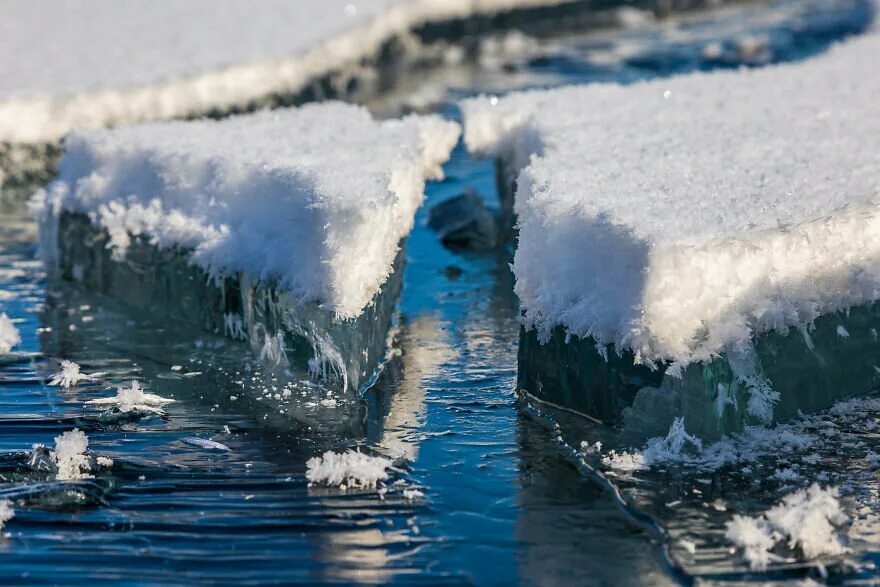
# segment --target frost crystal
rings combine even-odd
[[[121,386],[117,388],[117,393],[115,397],[92,400],[87,401],[86,404],[99,405],[112,405],[121,412],[149,412],[159,414],[163,414],[162,406],[175,401],[173,399],[165,398],[158,395],[144,392],[142,387],[138,381],[132,380],[130,387]]]
[[[91,477],[90,473],[91,467],[87,452],[88,446],[88,437],[78,428],[55,437],[55,450],[50,454],[57,467],[57,480],[77,480]]]
[[[14,347],[21,343],[20,333],[6,313],[0,313],[0,353],[8,353]]]
[[[68,389],[80,382],[94,379],[95,375],[84,374],[80,372],[80,365],[72,361],[66,360],[61,361],[61,370],[53,376],[49,383],[50,385],[61,386]]]
[[[365,488],[374,488],[379,481],[384,481],[389,477],[386,470],[392,463],[389,459],[367,455],[353,450],[349,450],[342,453],[326,452],[320,457],[313,457],[307,461],[307,471],[306,476],[311,484],[321,484],[331,486],[337,486],[343,489],[348,487]]]
[[[816,483],[807,489],[799,490],[784,497],[782,502],[760,516],[754,518],[737,515],[727,524],[726,535],[729,541],[742,549],[744,557],[752,568],[765,569],[768,563],[780,559],[771,552],[777,543],[784,541],[790,550],[799,550],[805,559],[809,560],[824,556],[838,555],[848,551],[838,532],[839,528],[849,521],[840,504],[836,488],[823,489]]]
[[[12,507],[12,502],[9,500],[0,500],[0,530],[2,530],[6,522],[7,522],[15,516],[15,513]]]

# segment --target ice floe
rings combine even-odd
[[[118,125],[153,119],[177,117],[248,104],[271,95],[296,93],[325,75],[347,68],[357,69],[363,61],[377,58],[384,44],[425,24],[544,5],[560,5],[572,0],[439,0],[327,0],[319,5],[309,0],[188,0],[132,0],[123,4],[112,0],[65,1],[37,0],[4,5],[0,33],[0,54],[4,55],[4,67],[0,73],[0,142],[42,142],[56,140],[72,128]]]
[[[514,266],[517,293],[525,311],[525,320],[545,341],[554,328],[635,352],[637,362],[673,361],[678,366],[711,359],[723,351],[746,344],[755,334],[809,324],[820,315],[875,301],[880,288],[880,121],[875,104],[880,82],[875,70],[880,36],[871,34],[846,41],[812,60],[762,69],[695,74],[625,86],[606,84],[521,93],[499,99],[486,97],[463,102],[468,148],[507,160],[516,171],[516,209],[519,221],[519,241]],[[772,398],[765,394],[748,408],[758,419],[772,412]]]
[[[33,207],[42,220],[44,251],[50,258],[57,243],[57,222],[61,210],[88,214],[95,226],[107,230],[115,258],[123,259],[132,238],[143,237],[160,248],[178,247],[190,253],[190,260],[217,278],[235,274],[256,282],[277,278],[278,288],[304,301],[317,301],[343,319],[359,315],[391,273],[400,240],[412,229],[416,209],[422,204],[425,179],[442,177],[441,167],[458,139],[458,125],[435,116],[376,122],[364,108],[338,103],[326,103],[288,110],[260,113],[218,121],[166,122],[117,129],[76,132],[67,137],[57,181],[35,198]]]
[[[388,479],[388,474],[387,470],[393,462],[385,457],[372,456],[352,450],[339,453],[328,451],[321,456],[312,458],[307,461],[307,471],[306,476],[310,484],[318,485],[337,486],[344,490],[348,488],[359,488],[368,489],[375,488],[378,482]]]

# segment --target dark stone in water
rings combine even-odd
[[[428,223],[430,228],[438,234],[444,246],[454,251],[481,251],[495,249],[501,241],[499,228],[495,213],[488,209],[482,199],[474,191],[468,191],[435,205],[430,211]]]

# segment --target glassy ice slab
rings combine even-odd
[[[880,35],[866,34],[805,62],[753,70],[695,74],[632,85],[602,84],[471,100],[462,103],[469,149],[494,156],[503,189],[514,175],[519,238],[513,267],[525,323],[519,379],[527,391],[604,419],[640,418],[667,428],[674,415],[691,414],[687,427],[709,436],[743,428],[744,424],[790,417],[800,409],[818,409],[845,395],[867,392],[874,387],[874,306],[880,281],[880,247],[875,245],[880,179],[880,122],[875,111],[875,57],[880,47]]]
[[[402,243],[411,229],[428,178],[437,177],[458,136],[458,125],[435,117],[411,117],[400,121],[375,122],[364,109],[337,102],[280,112],[267,112],[217,121],[158,123],[115,130],[84,131],[68,137],[58,179],[33,204],[40,218],[43,256],[58,275],[142,309],[158,312],[212,332],[249,341],[263,359],[278,366],[306,369],[345,388],[357,389],[367,382],[382,358],[402,269]]]

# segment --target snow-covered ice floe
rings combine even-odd
[[[665,429],[676,416],[686,415],[690,431],[709,436],[831,405],[834,399],[875,389],[880,371],[880,303],[880,113],[878,109],[880,36],[871,33],[834,47],[826,54],[804,62],[760,69],[696,74],[626,86],[606,84],[521,93],[502,98],[484,97],[463,102],[466,141],[472,152],[496,157],[508,198],[515,197],[519,237],[514,265],[516,288],[524,313],[518,385],[541,398],[608,420],[650,423]]]
[[[264,360],[279,366],[301,367],[354,390],[367,380],[385,352],[385,343],[402,270],[402,245],[424,196],[424,181],[442,176],[441,164],[447,159],[459,136],[459,125],[434,116],[378,122],[363,108],[339,103],[326,103],[297,109],[258,113],[219,121],[162,122],[111,130],[77,131],[67,137],[57,180],[34,197],[32,206],[39,219],[43,254],[51,271],[138,308],[160,312],[222,334],[249,341]]]
[[[592,3],[574,0],[327,0],[317,3],[310,0],[132,0],[122,3],[111,0],[35,0],[27,2],[5,2],[0,9],[0,54],[4,55],[4,67],[0,72],[0,142],[35,143],[55,141],[73,128],[117,125],[247,107],[280,96],[294,96],[319,81],[313,92],[323,97],[356,81],[365,82],[381,76],[358,75],[371,64],[390,67],[397,54],[418,45],[424,37],[456,36],[535,19],[541,9],[567,16],[592,9]],[[388,46],[396,40],[399,46],[396,51]],[[504,22],[492,23],[497,15]]]

